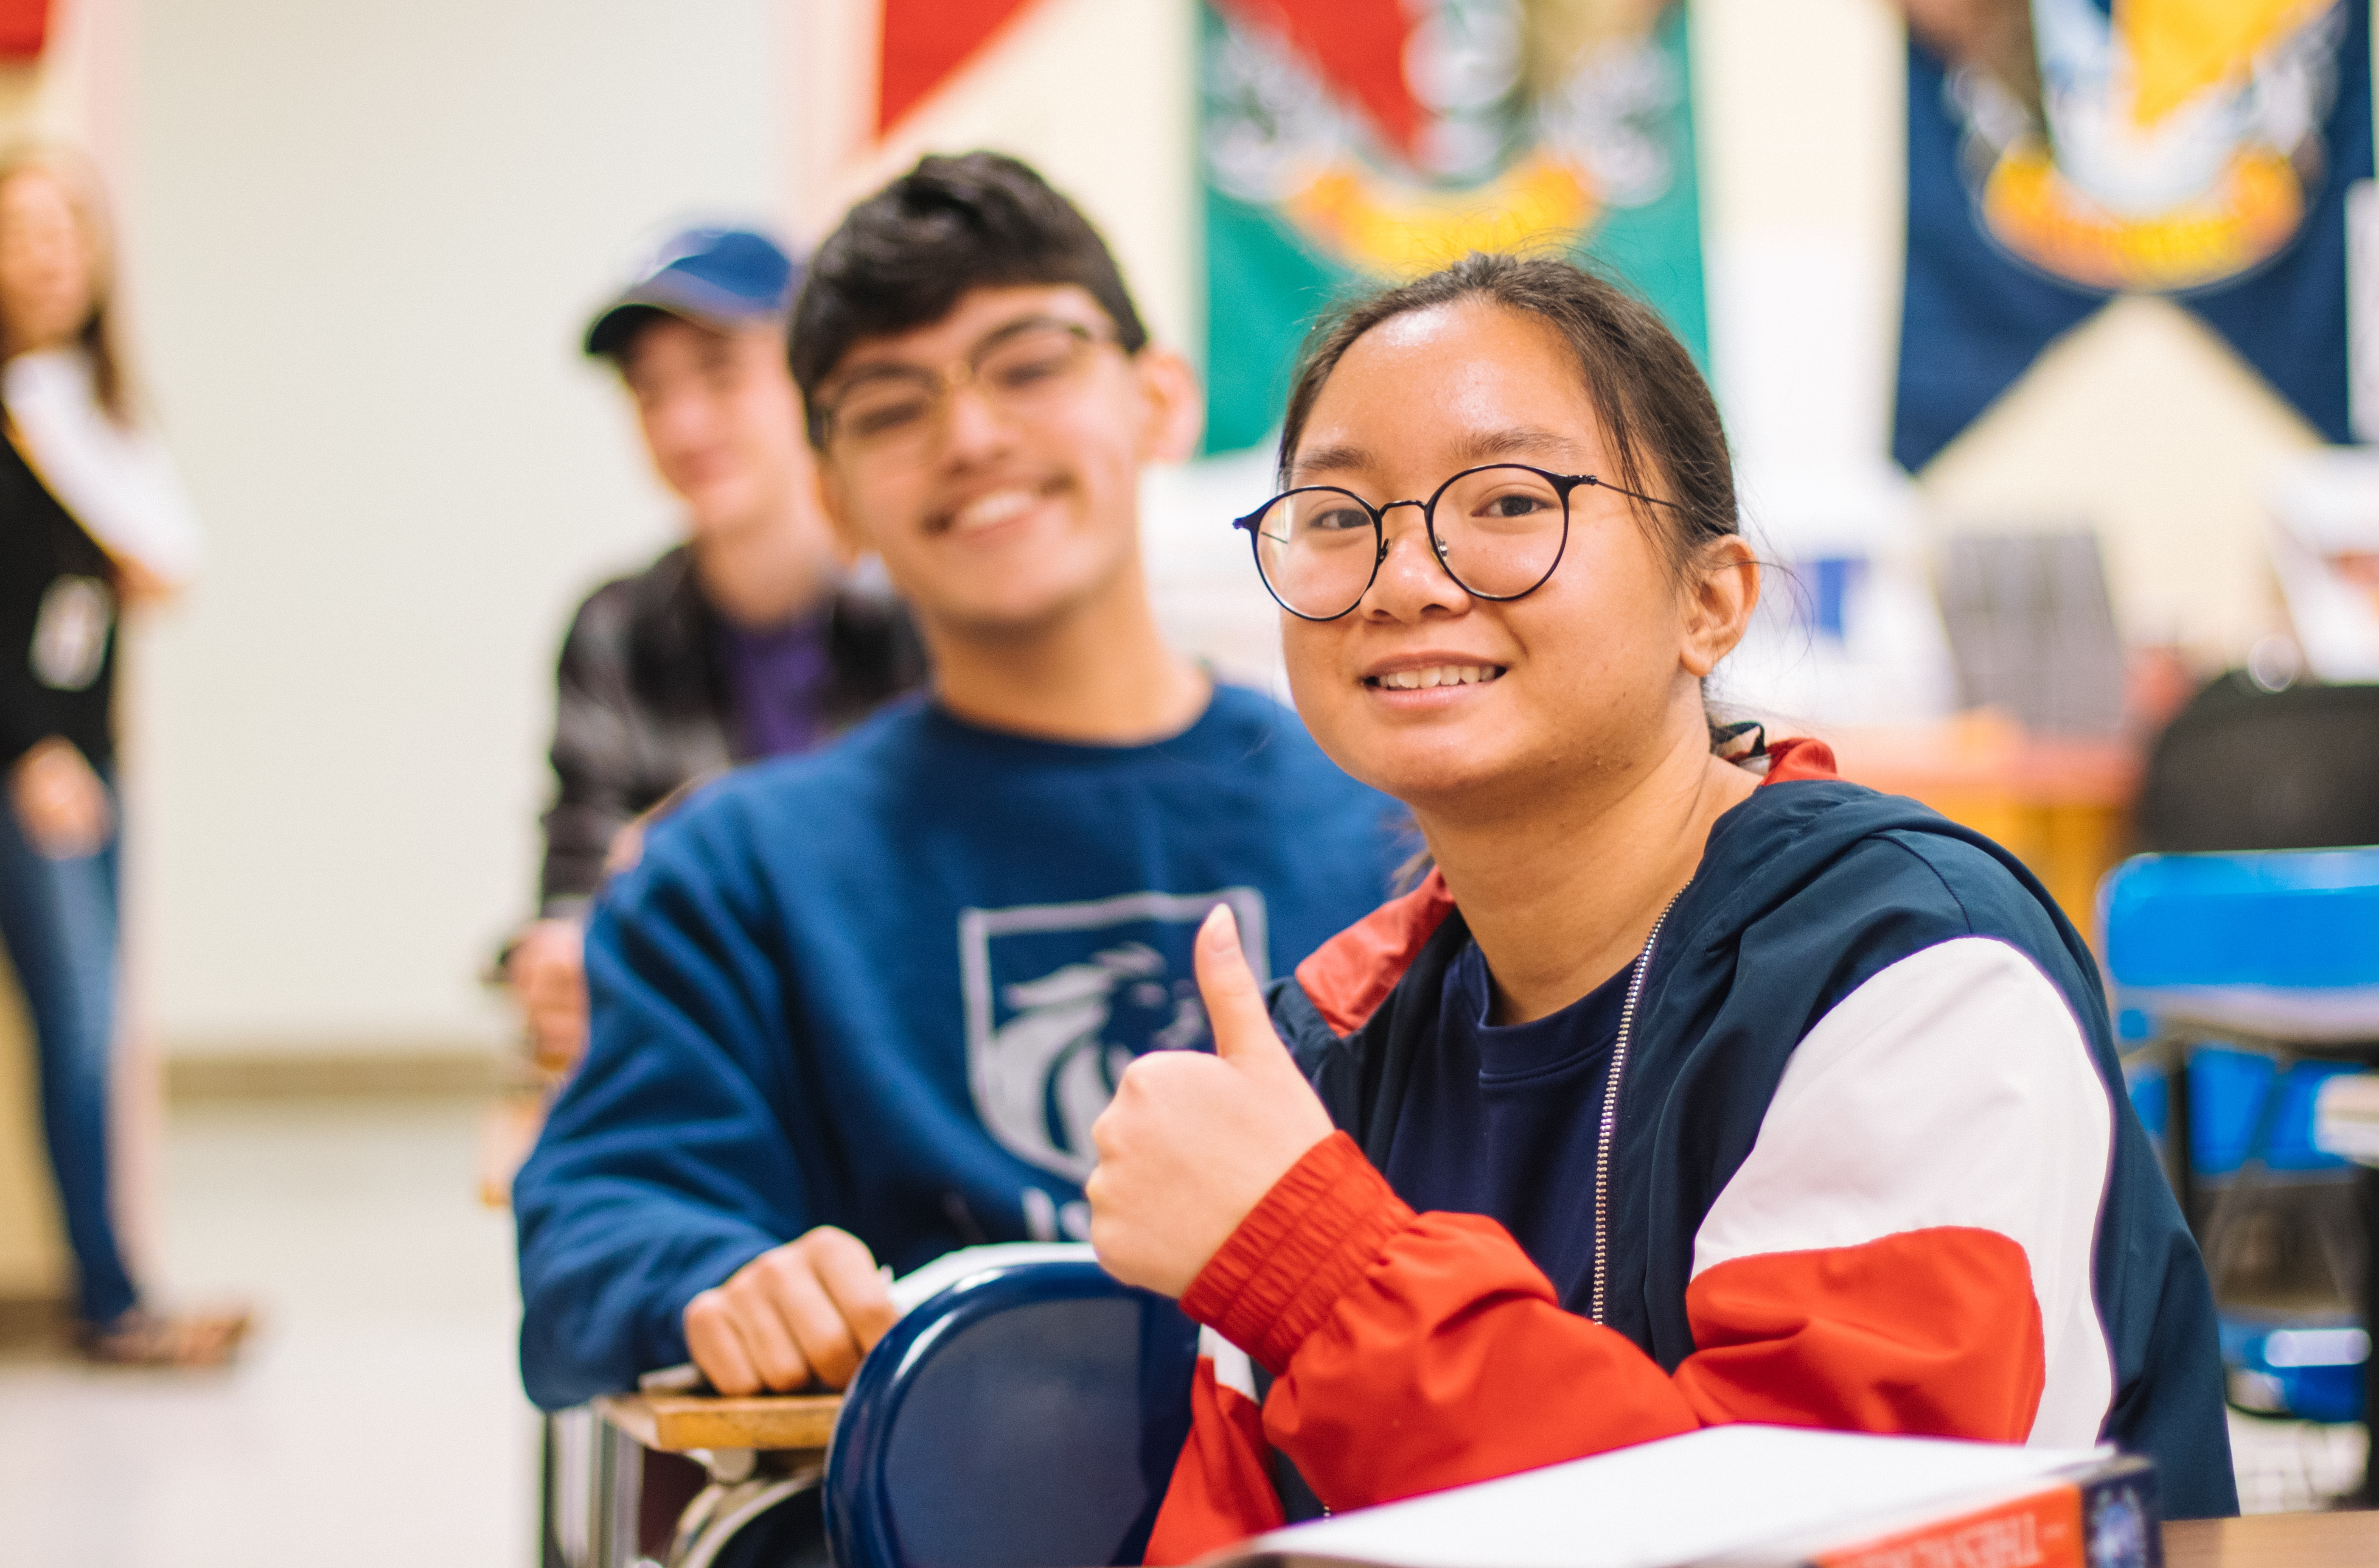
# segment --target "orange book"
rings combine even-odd
[[[2153,1465],[2144,1459],[2115,1457],[2049,1478],[2013,1495],[1951,1505],[1952,1513],[1920,1523],[1880,1522],[1861,1527],[1859,1540],[1813,1550],[1805,1560],[1813,1568],[2160,1568],[2162,1558]]]

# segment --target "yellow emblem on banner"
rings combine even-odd
[[[1994,236],[2017,254],[2049,271],[2084,284],[2109,289],[2181,290],[2216,283],[2256,265],[2286,246],[2302,220],[2306,200],[2297,172],[2288,159],[2265,146],[2240,149],[2211,188],[2194,201],[2148,217],[2124,217],[2095,203],[2063,176],[2047,150],[2034,142],[2006,151],[1991,170],[1982,192],[1983,215]]]
[[[2136,126],[2148,128],[2208,90],[2235,84],[2269,46],[2318,18],[2336,0],[2116,0],[2112,24],[2132,66],[2131,118]]]
[[[1283,210],[1298,226],[1356,268],[1391,277],[1416,277],[1476,250],[1510,250],[1543,243],[1567,244],[1592,225],[1601,205],[1577,169],[1540,154],[1527,158],[1485,185],[1454,192],[1381,176],[1349,163],[1331,167],[1283,202]]]

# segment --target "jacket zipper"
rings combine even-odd
[[[1667,919],[1684,892],[1680,888],[1656,920],[1634,968],[1624,1000],[1612,1052],[1599,1127],[1594,1189],[1594,1230],[1595,1256],[1590,1319],[1599,1324],[1605,1321],[1609,1248],[1608,1214],[1610,1168],[1622,1080],[1627,1060],[1634,1021],[1653,952]]]

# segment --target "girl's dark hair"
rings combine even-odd
[[[1672,508],[1628,502],[1660,544],[1673,572],[1682,573],[1711,541],[1741,531],[1731,460],[1715,401],[1689,354],[1651,308],[1616,284],[1562,259],[1474,252],[1455,264],[1409,283],[1358,297],[1322,319],[1307,340],[1287,404],[1278,459],[1284,483],[1315,401],[1346,352],[1369,331],[1401,315],[1474,298],[1541,319],[1558,332],[1573,352],[1624,488],[1670,501]]]
[[[931,155],[853,208],[811,259],[790,327],[790,364],[795,380],[809,400],[858,341],[927,326],[943,319],[973,288],[1074,283],[1089,293],[1111,319],[1121,349],[1136,355],[1149,337],[1105,242],[1081,211],[1026,163],[1006,155],[980,151],[958,156]],[[813,412],[809,433],[814,443],[823,441],[823,425]]]
[[[89,159],[69,148],[55,143],[26,143],[0,153],[0,187],[21,173],[37,172],[54,180],[65,193],[82,227],[92,259],[91,310],[76,337],[91,360],[96,397],[104,412],[119,425],[130,425],[134,416],[133,390],[119,341],[114,300],[115,249],[108,204],[98,171]],[[0,339],[6,339],[5,321],[0,321]]]

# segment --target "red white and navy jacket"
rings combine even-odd
[[[1425,1106],[1450,974],[1471,941],[1437,876],[1315,952],[1274,995],[1274,1015],[1341,1129],[1286,1175],[1196,1279],[1181,1305],[1203,1327],[1190,1432],[1156,1525],[1147,1561],[1180,1562],[1315,1510],[1357,1508],[1733,1420],[2073,1446],[2109,1440],[2156,1459],[2168,1517],[2235,1513],[2212,1302],[2201,1260],[2125,1093],[2093,957],[2036,881],[1997,846],[1914,803],[1834,779],[1823,747],[1779,745],[1767,784],[1715,826],[1701,866],[1656,935],[1618,1066],[1579,1091],[1580,1152],[1482,1150],[1581,1176],[1536,1220],[1536,1254],[1480,1213],[1417,1211],[1396,1188]]]

